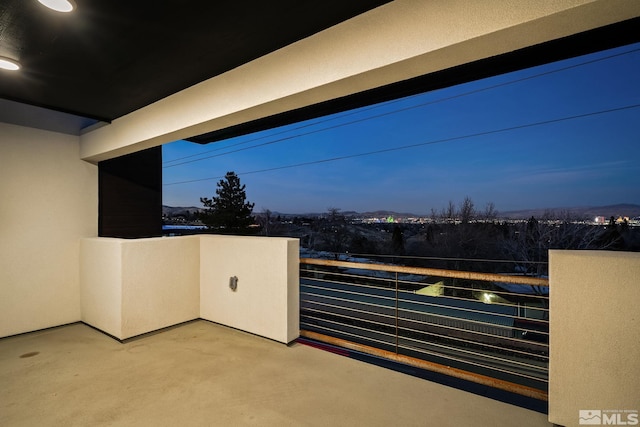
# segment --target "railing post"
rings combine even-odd
[[[398,284],[398,272],[395,272],[395,351],[397,355],[399,351],[399,317],[398,312],[399,314],[398,305],[398,291],[399,293]]]

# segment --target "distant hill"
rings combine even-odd
[[[419,215],[412,213],[404,213],[392,211],[384,210],[376,210],[378,211],[358,213],[357,215],[365,217],[372,217],[377,218],[384,217],[388,217],[390,216],[396,218],[419,217],[426,215]]]
[[[403,213],[387,210],[381,210],[365,212],[349,211],[342,211],[342,210],[338,213],[346,217],[354,217],[377,218],[385,218],[391,216],[395,218],[419,217],[423,217],[426,215],[419,215],[411,213]],[[272,215],[281,215],[287,217],[293,217],[297,216],[304,217],[315,217],[326,216],[327,212],[316,213],[294,214],[289,214],[276,212],[272,212]]]
[[[613,216],[617,218],[618,216],[634,218],[640,215],[640,205],[632,204],[615,204],[617,205],[601,206],[575,207],[563,208],[544,208],[521,210],[514,211],[500,212],[499,216],[503,218],[520,219],[525,219],[533,216],[537,218],[543,217],[546,213],[550,212],[553,216],[563,216],[564,213],[569,213],[572,217],[583,218],[593,218],[597,216],[602,216],[607,217]]]
[[[614,217],[624,216],[632,218],[640,216],[640,205],[632,204],[615,204],[617,205],[559,208],[541,208],[499,212],[499,218],[522,219],[526,219],[532,216],[539,218],[543,217],[547,213],[551,213],[554,218],[562,217],[567,212],[573,217],[578,218],[591,219],[597,216]],[[395,218],[422,217],[429,216],[410,213],[403,213],[387,210],[378,210],[367,212],[345,211],[340,211],[341,214],[350,217],[382,218],[391,216]],[[187,210],[192,213],[203,211],[203,208],[195,207],[175,207],[163,205],[162,209],[163,215],[170,216],[185,215]],[[326,215],[326,212],[318,213],[291,214],[275,212],[271,212],[272,216],[294,217],[297,216],[302,217],[307,216],[313,217]],[[259,215],[261,211],[254,211],[254,215]]]
[[[163,205],[162,208],[162,212],[163,216],[173,217],[181,215],[185,215],[188,210],[192,214],[195,212],[199,212],[205,209],[202,208],[194,207],[175,207]]]

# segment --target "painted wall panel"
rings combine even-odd
[[[551,250],[550,255],[550,357],[549,388],[549,422],[564,426],[579,425],[579,410],[632,410],[639,411],[640,383],[640,318],[638,306],[640,301],[640,253],[630,253],[607,251],[571,251]],[[603,412],[608,417],[615,416],[617,421],[617,413]],[[622,412],[620,421],[627,421],[627,414]]]
[[[80,238],[97,236],[97,167],[79,159],[79,137],[24,127],[0,123],[0,337],[73,322],[80,320],[79,254]]]
[[[291,341],[299,336],[299,243],[297,239],[226,236],[201,236],[201,282],[200,317],[209,320],[286,343]],[[238,278],[237,288],[234,292],[229,286],[229,279],[234,276]]]
[[[82,321],[115,337],[122,339],[122,241],[118,239],[97,238],[81,239],[80,268],[81,317]]]
[[[127,338],[195,319],[199,317],[200,280],[199,269],[199,241],[197,236],[167,238],[126,240],[122,242],[122,296],[122,338]]]

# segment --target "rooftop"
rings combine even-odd
[[[0,424],[15,426],[51,425],[81,426],[122,425],[276,425],[280,426],[377,425],[500,426],[507,425],[530,426],[549,426],[546,415],[297,343],[287,345],[203,320],[199,320],[121,343],[84,324],[79,323],[7,338],[0,340]]]

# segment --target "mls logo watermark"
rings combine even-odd
[[[626,425],[630,426],[634,425],[638,425],[638,410],[579,410],[579,425]]]
[[[579,424],[584,425],[601,425],[601,410],[579,410]]]

